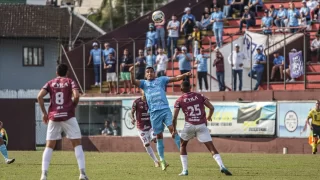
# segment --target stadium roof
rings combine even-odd
[[[0,4],[0,37],[10,37],[39,38],[37,37],[46,38],[69,38],[69,33],[70,15],[67,8],[63,8],[48,6],[25,5],[15,4]],[[84,27],[79,36],[79,38],[95,38],[102,35],[94,27],[86,23]],[[72,36],[75,37],[79,31],[84,21],[77,16],[73,14],[73,19]]]

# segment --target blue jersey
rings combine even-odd
[[[288,10],[289,25],[294,27],[299,26],[298,17],[299,19],[300,14],[298,10],[297,9],[291,10],[292,9]]]
[[[197,54],[196,61],[197,61],[199,62],[197,67],[197,71],[200,72],[207,72],[207,60],[209,57],[209,55],[205,55],[199,54],[198,56]]]
[[[281,9],[283,10],[279,10],[277,13],[277,17],[281,19],[283,19],[287,17],[287,10],[285,9]]]
[[[176,58],[179,62],[179,70],[189,70],[187,71],[191,70],[191,63],[190,59],[192,59],[192,56],[191,55],[187,53],[188,54],[180,54],[176,56]],[[188,58],[190,60],[187,60],[187,56]]]
[[[223,26],[224,22],[220,20],[222,20],[223,20],[224,16],[222,12],[220,11],[216,12],[213,12],[211,16],[211,20],[216,20],[213,24],[213,29],[216,29],[223,28]],[[218,21],[219,19],[219,22],[216,21]]]
[[[146,67],[150,67],[148,66],[154,67],[154,66],[156,63],[156,56],[154,55],[147,55],[146,58]]]
[[[92,55],[93,60],[93,64],[97,65],[95,64],[101,64],[101,57],[102,53],[101,49],[92,49],[90,52],[91,57]]]
[[[166,95],[166,91],[165,93],[166,86],[169,82],[169,77],[165,76],[161,76],[153,80],[140,80],[140,88],[144,90],[149,109],[148,108],[149,112],[150,113],[158,110],[167,109],[169,108],[169,104]]]
[[[254,61],[259,61],[261,62],[266,60],[266,56],[264,54],[260,53],[261,54],[256,54],[254,58]],[[264,65],[262,64],[254,64],[253,66],[253,70],[259,71],[264,69]]]
[[[155,31],[148,31],[146,34],[146,38],[145,47],[149,47],[154,46],[157,42],[157,37],[158,39],[157,34],[157,32]]]
[[[264,16],[262,19],[263,25],[264,23],[265,28],[271,28],[271,27],[273,23],[273,18],[268,16]],[[267,29],[263,31],[266,33],[271,33],[271,29]]]
[[[104,49],[103,51],[103,55],[105,59],[107,59],[109,54],[111,53],[111,55],[112,53],[114,58],[116,54],[116,53],[114,49],[112,48],[107,48],[109,49]]]
[[[190,14],[185,14],[182,16],[181,23],[184,23],[187,19],[191,19],[194,23],[196,20],[196,19],[194,15]]]
[[[301,15],[302,17],[302,15],[307,18],[310,18],[310,9],[307,7],[301,7],[300,11]]]

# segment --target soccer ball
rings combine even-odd
[[[156,23],[161,23],[163,20],[164,22],[165,16],[163,12],[158,10],[158,11],[153,12],[152,16],[152,20]]]

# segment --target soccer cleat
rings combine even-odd
[[[10,164],[14,162],[15,161],[14,157],[13,159],[6,159],[6,164]]]
[[[89,179],[86,175],[82,174],[80,174],[79,179],[80,180],[89,180]]]
[[[154,162],[156,168],[159,167],[160,167],[160,163],[158,162]]]
[[[40,180],[47,180],[47,173],[48,172],[44,171],[41,176]]]
[[[188,170],[184,171],[183,171],[178,175],[181,176],[188,176]]]
[[[165,160],[163,160],[160,162],[162,170],[166,170],[166,168],[170,165],[166,163]]]
[[[226,168],[225,167],[221,167],[221,170],[220,168],[221,173],[224,173],[225,175],[230,176],[232,175],[230,171]]]
[[[314,144],[312,147],[312,154],[316,154],[317,152],[317,148]]]

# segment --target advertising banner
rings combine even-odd
[[[291,78],[298,78],[302,75],[304,74],[304,69],[303,62],[302,51],[300,51],[296,53],[289,53],[290,67],[290,74]]]
[[[307,128],[307,131],[302,133],[300,132],[302,131],[306,121],[306,119],[310,110],[315,107],[315,102],[278,102],[278,137],[305,138],[309,136],[310,132],[310,128]]]
[[[208,127],[212,135],[275,135],[276,102],[267,102],[245,103],[229,102],[213,103],[215,109],[213,117],[211,122],[208,122]],[[122,136],[138,136],[137,130],[135,126],[131,124],[131,107],[134,100],[123,100],[122,103],[123,108],[122,109]],[[181,110],[178,117],[177,126],[177,130],[179,131],[183,129],[184,125],[184,115]],[[169,103],[171,111],[173,112],[173,105],[177,98],[168,98]],[[169,137],[171,136],[166,127],[164,134],[164,136]],[[210,109],[206,109],[207,114]]]

